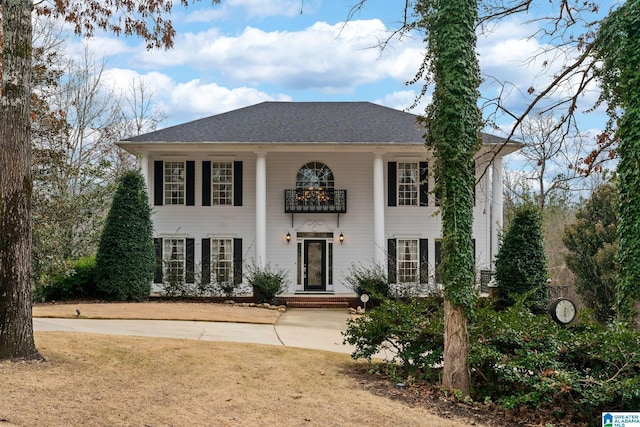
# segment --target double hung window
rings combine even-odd
[[[167,205],[185,205],[185,179],[186,173],[185,162],[181,161],[164,161],[164,203]]]
[[[212,197],[211,199],[212,205],[233,205],[233,187],[234,173],[233,162],[227,161],[212,161],[211,164],[212,170],[211,174],[212,180],[211,186],[212,190]]]
[[[184,281],[185,277],[185,258],[186,260],[185,251],[186,247],[184,238],[165,238],[163,241],[163,249],[164,273],[167,278],[177,281]]]
[[[232,284],[234,280],[233,249],[233,239],[229,238],[222,238],[218,239],[211,239],[211,273],[214,282],[220,284]]]
[[[397,277],[399,283],[408,283],[417,282],[419,277],[419,243],[417,239],[397,239],[397,255],[396,259],[397,265]]]
[[[418,163],[398,162],[397,167],[397,174],[398,182],[397,186],[398,190],[398,206],[418,206],[419,176]]]

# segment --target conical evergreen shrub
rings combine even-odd
[[[525,299],[532,309],[545,310],[547,301],[547,288],[546,281],[548,277],[546,257],[544,249],[541,212],[538,207],[530,203],[526,203],[515,208],[514,216],[504,236],[496,258],[496,281],[498,285],[498,295],[499,303],[502,307],[513,305],[516,299],[530,293]]]
[[[96,284],[98,292],[107,300],[129,300],[140,301],[148,298],[156,264],[150,208],[144,179],[139,171],[128,171],[121,176],[105,225],[101,238],[96,258]]]

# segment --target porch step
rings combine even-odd
[[[285,305],[290,308],[337,308],[335,309],[343,308],[356,307],[358,302],[357,297],[343,296],[322,296],[318,295],[314,296],[304,295],[293,295],[291,296],[282,296],[278,298],[280,304]]]
[[[323,301],[319,300],[315,301],[294,301],[287,301],[285,305],[289,308],[349,308],[349,302],[345,301]]]

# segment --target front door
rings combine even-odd
[[[326,291],[326,240],[304,240],[304,287],[305,291]]]

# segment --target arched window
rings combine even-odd
[[[334,177],[330,168],[321,162],[309,162],[300,168],[297,174],[296,181],[296,190],[334,190]]]

